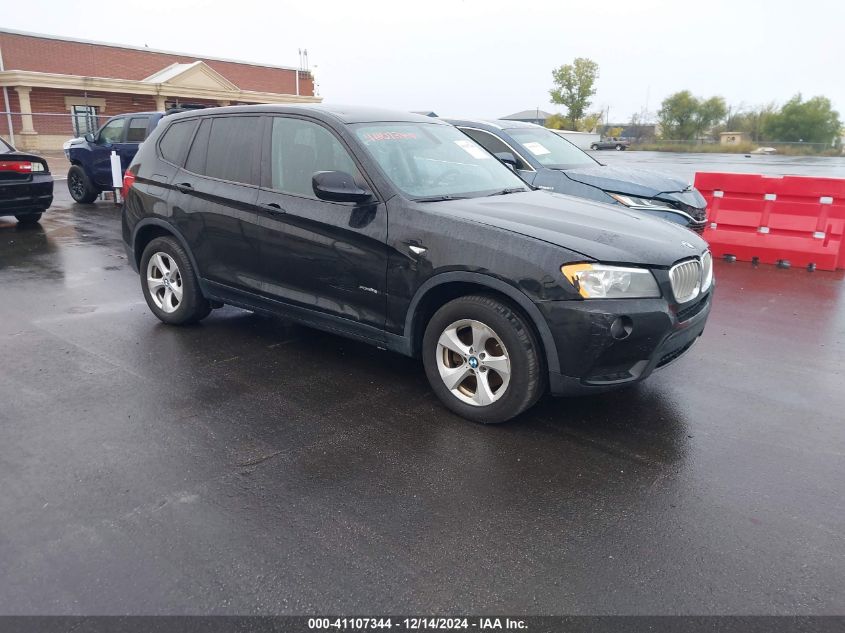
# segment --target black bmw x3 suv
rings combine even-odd
[[[712,259],[704,241],[681,226],[603,204],[532,188],[456,127],[427,117],[385,110],[321,106],[242,106],[210,109],[167,117],[140,148],[124,180],[123,238],[149,308],[163,322],[176,325],[197,322],[223,303],[277,315],[422,359],[432,389],[447,407],[468,419],[486,423],[504,422],[533,405],[547,390],[556,395],[592,393],[635,383],[682,355],[700,337],[710,310],[713,285]]]

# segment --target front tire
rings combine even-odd
[[[19,224],[24,225],[24,226],[37,224],[40,220],[42,216],[42,213],[34,213],[17,215],[15,216]]]
[[[441,307],[429,321],[423,338],[422,351],[426,374],[433,390],[446,407],[464,418],[486,424],[505,422],[532,406],[542,394],[545,383],[542,372],[542,362],[537,341],[525,318],[508,303],[488,295],[470,295],[453,300]]]
[[[87,204],[94,203],[100,192],[93,185],[84,170],[78,165],[72,165],[68,172],[68,178],[67,182],[70,195],[78,203]]]
[[[150,309],[157,318],[166,324],[181,325],[195,323],[206,317],[211,312],[211,305],[202,294],[197,277],[187,253],[178,241],[170,237],[160,237],[151,241],[143,251],[139,269],[143,294]]]
[[[591,145],[591,150],[596,151],[598,151],[599,147],[598,146],[594,144],[595,145]]]
[[[617,144],[615,147],[616,151],[621,151],[625,148],[621,145]]]

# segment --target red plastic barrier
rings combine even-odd
[[[776,264],[787,262],[793,266],[813,266],[821,270],[834,270],[845,267],[845,179],[800,177],[796,176],[770,177],[754,174],[696,173],[695,185],[708,201],[708,226],[703,234],[715,256],[734,255],[738,260],[749,261],[755,258],[762,263]]]

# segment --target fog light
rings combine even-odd
[[[629,337],[633,329],[633,323],[630,317],[626,316],[622,316],[616,318],[611,325],[610,332],[612,337],[617,340],[623,340]]]

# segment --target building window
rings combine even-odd
[[[72,105],[71,109],[74,134],[79,137],[89,133],[94,133],[97,129],[97,110],[96,106],[77,105]]]

